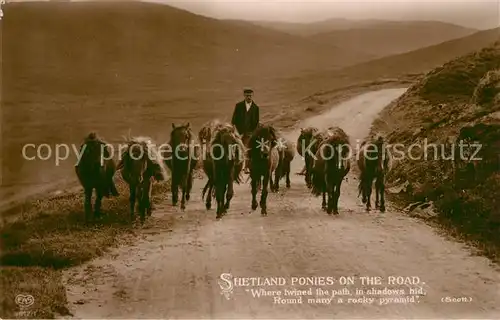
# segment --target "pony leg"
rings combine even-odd
[[[143,224],[145,221],[146,204],[145,199],[146,201],[146,191],[143,184],[146,183],[143,181],[139,187],[138,189],[139,189],[137,193],[138,202],[138,206],[140,219],[141,224]]]
[[[276,169],[275,172],[274,181],[271,180],[271,191],[274,192],[278,192],[279,190],[279,183],[281,175],[282,167],[281,169],[281,164],[279,164]]]
[[[146,195],[147,193],[147,203],[146,201],[147,206],[146,207],[148,216],[151,216],[152,212],[152,185],[153,183],[150,179],[147,185],[147,190],[148,188]]]
[[[232,179],[231,179],[228,184],[227,188],[226,197],[226,201],[224,209],[224,213],[228,213],[227,212],[230,207],[230,203],[234,195],[234,187]]]
[[[96,189],[96,197],[94,211],[94,216],[97,220],[98,219],[101,217],[101,205],[103,196],[102,190],[98,189]]]
[[[181,197],[181,207],[180,205],[181,210],[185,210],[186,206],[186,202],[187,188],[187,179],[183,181],[181,185],[182,192]]]
[[[380,185],[380,177],[378,177],[376,178],[375,187],[375,191],[376,189],[375,196],[375,208],[378,209],[379,207],[379,203]]]
[[[334,189],[335,187],[333,183],[331,182],[327,182],[325,188],[328,199],[327,204],[327,208],[326,210],[329,215],[331,215],[333,211],[334,203]],[[329,176],[327,181],[329,181],[332,179]]]
[[[193,171],[190,171],[188,175],[187,184],[186,196],[186,200],[189,201],[190,199],[190,193],[192,189],[193,181]]]
[[[367,179],[366,184],[366,211],[370,211],[371,209],[371,199],[373,180],[371,179]]]
[[[135,208],[136,196],[136,186],[134,185],[129,185],[129,189],[130,197],[129,195],[130,211],[130,217],[133,222],[134,219]]]
[[[274,193],[275,187],[275,181],[274,183],[272,173],[273,172],[269,173],[268,177],[269,183],[268,181],[268,186],[272,193],[273,191]]]
[[[171,188],[172,196],[172,204],[173,206],[177,206],[178,200],[179,187],[177,179],[173,177],[172,180]]]
[[[90,217],[92,210],[92,197],[93,189],[91,188],[85,188],[85,192],[84,190],[85,195],[84,206],[85,216],[85,220],[88,221]]]
[[[226,189],[225,183],[224,183],[218,182],[220,183],[217,183],[215,188],[216,192],[217,210],[216,219],[221,219],[224,213],[224,197]]]
[[[286,170],[286,188],[290,188],[291,187],[290,176],[291,167],[290,163],[288,163],[285,172]]]
[[[271,181],[272,184],[272,180],[271,173],[269,172],[264,175],[262,185],[261,197],[260,201],[261,213],[264,216],[268,215],[267,214],[267,203],[268,187]]]
[[[307,188],[311,189],[310,188],[312,187],[311,178],[311,169],[310,171],[311,165],[311,160],[309,156],[306,156],[305,161],[305,180]]]
[[[333,214],[337,215],[339,214],[338,209],[338,203],[340,195],[342,181],[343,177],[337,184],[334,191],[333,198]]]
[[[327,206],[326,195],[327,195],[325,191],[323,191],[322,194],[322,210],[326,211],[327,210]]]
[[[380,180],[379,186],[380,200],[380,210],[381,212],[385,212],[385,177],[383,176],[379,178]]]
[[[330,197],[327,190],[326,179],[324,179],[321,186],[322,192],[322,210],[327,211],[328,211],[328,206],[327,197],[330,198]]]
[[[262,178],[260,177],[253,176],[251,179],[251,187],[252,199],[251,206],[252,210],[256,210],[258,206],[258,204],[256,198],[259,181]]]
[[[211,209],[211,205],[213,194],[213,184],[211,180],[208,180],[206,185],[204,188],[204,189],[203,193],[204,195],[208,188],[208,193],[206,196],[206,209],[209,210]]]
[[[224,209],[224,213],[228,213],[227,212],[230,207],[230,203],[234,195],[234,170],[231,170],[230,172],[228,181],[227,186],[226,197],[226,201]]]

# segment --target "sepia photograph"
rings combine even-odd
[[[500,319],[500,0],[72,0],[0,0],[0,263],[0,319]]]

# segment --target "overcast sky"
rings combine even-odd
[[[267,20],[295,22],[307,22],[323,20],[331,18],[405,20],[435,20],[449,22],[480,29],[488,29],[500,26],[500,0],[384,0],[380,1],[368,0],[356,0],[352,1],[344,0],[193,0],[145,0],[149,2],[157,2],[167,4],[199,14],[220,19]],[[6,0],[11,1],[24,1],[22,0]]]
[[[317,21],[332,18],[365,19],[416,20],[440,20],[483,29],[496,27],[500,25],[500,0],[464,0],[460,1],[454,0],[399,0],[381,1],[359,0],[355,1],[337,0],[320,0],[312,1],[304,0],[300,1],[296,0],[204,0],[190,1],[168,0],[147,0],[153,2],[162,2],[200,14],[224,19],[267,20],[301,22]]]

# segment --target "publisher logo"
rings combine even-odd
[[[34,304],[35,300],[33,296],[32,295],[24,294],[18,294],[15,298],[15,303],[22,309],[26,309],[30,307]]]

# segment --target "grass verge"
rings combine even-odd
[[[83,209],[83,194],[68,194],[63,196],[38,200],[24,205],[17,220],[5,224],[1,229],[2,243],[0,276],[2,285],[2,306],[0,314],[2,318],[53,318],[56,314],[67,315],[66,294],[61,281],[61,270],[90,260],[101,255],[112,247],[127,239],[127,235],[133,236],[135,232],[134,225],[130,223],[127,186],[121,180],[117,184],[121,196],[103,200],[103,216],[101,220],[91,223],[85,223]],[[153,194],[153,203],[161,202],[166,196],[169,189],[169,182],[154,185]],[[16,295],[32,295],[35,303],[26,310],[15,302]]]

